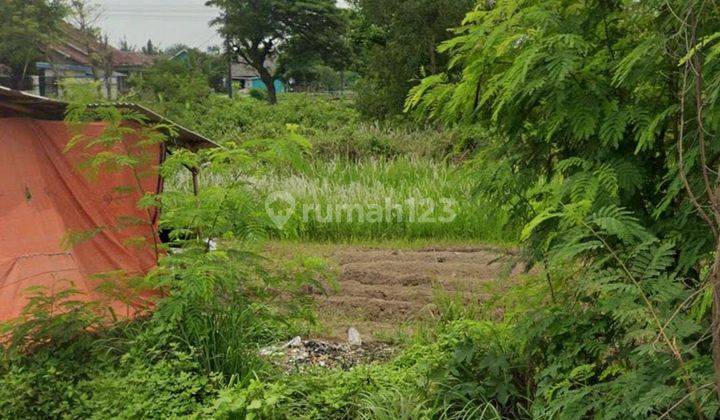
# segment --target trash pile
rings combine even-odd
[[[359,332],[354,328],[349,328],[348,333],[348,341],[340,343],[317,340],[304,340],[298,336],[283,345],[271,346],[261,349],[259,354],[288,373],[295,373],[318,367],[322,368],[347,370],[357,365],[390,360],[393,354],[393,350],[390,346],[380,343],[363,343]]]

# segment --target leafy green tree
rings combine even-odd
[[[210,47],[205,51],[180,43],[172,45],[164,50],[163,54],[172,60],[184,62],[188,68],[201,73],[206,78],[209,85],[214,89],[219,92],[225,89],[224,79],[227,74],[227,66],[226,57],[222,53],[219,47]]]
[[[160,52],[156,46],[154,44],[151,39],[149,39],[146,44],[147,45],[143,46],[141,50],[143,54],[150,55],[158,55]]]
[[[342,9],[341,13],[343,18],[339,27],[334,30],[318,35],[323,37],[311,45],[302,41],[298,42],[290,42],[284,46],[283,53],[279,58],[279,70],[285,80],[293,79],[298,87],[309,89],[316,87],[326,90],[343,90],[347,83],[347,74],[353,63],[353,57],[348,25],[353,12],[347,9]]]
[[[683,1],[668,6],[664,2],[636,3],[580,3],[569,9],[564,1],[552,0],[505,1],[470,13],[458,36],[443,44],[440,50],[452,56],[452,67],[445,73],[428,77],[412,91],[408,101],[408,109],[417,108],[426,115],[450,123],[487,126],[496,135],[488,138],[485,145],[485,161],[505,166],[503,180],[516,180],[515,188],[505,186],[494,193],[518,196],[518,206],[523,206],[527,221],[546,210],[536,202],[547,203],[550,196],[557,198],[556,205],[572,195],[574,201],[585,199],[602,207],[612,201],[635,212],[645,222],[659,221],[658,227],[677,234],[681,240],[691,238],[680,233],[684,227],[692,229],[699,220],[683,203],[675,159],[676,153],[674,144],[680,115],[677,91],[682,72],[677,62],[686,52],[686,47],[670,34],[677,32],[678,23],[675,14],[688,8]],[[559,180],[566,185],[585,176],[586,185],[570,191],[566,188],[552,193],[537,186]],[[709,237],[693,235],[694,248],[707,246]],[[715,19],[709,19],[703,35],[711,34]],[[673,217],[683,214],[670,225],[662,224],[665,217]]]
[[[131,45],[128,41],[126,37],[124,37],[119,40],[119,48],[121,51],[128,52],[134,52],[138,49],[135,45]]]
[[[228,41],[233,56],[237,55],[246,63],[256,70],[268,90],[268,101],[273,104],[277,102],[276,90],[273,83],[278,77],[277,71],[270,66],[271,62],[278,59],[287,47],[300,48],[307,51],[325,51],[329,46],[328,41],[334,34],[338,34],[343,26],[342,14],[333,0],[209,0],[205,4],[220,8],[223,12],[212,23],[220,27],[220,32]]]
[[[178,59],[162,59],[142,73],[133,76],[130,81],[132,85],[142,97],[143,102],[151,104],[161,112],[171,114],[179,108],[186,108],[192,103],[208,97],[211,92],[208,80],[199,68],[188,62]]]
[[[565,264],[582,253],[584,264],[592,260],[602,269],[618,267],[625,272],[623,286],[642,298],[644,316],[662,320],[649,328],[672,355],[685,385],[688,401],[696,405],[695,411],[701,416],[694,384],[684,359],[697,357],[694,344],[686,341],[687,351],[679,350],[672,341],[683,342],[666,329],[686,307],[681,305],[671,309],[669,295],[648,295],[648,288],[635,281],[649,272],[630,273],[631,260],[655,239],[636,233],[645,228],[661,239],[671,240],[679,250],[667,250],[674,260],[664,266],[686,277],[682,285],[693,296],[706,296],[695,300],[701,317],[712,317],[712,345],[701,336],[707,331],[695,331],[700,355],[713,354],[716,383],[720,384],[720,271],[717,233],[720,211],[716,178],[720,149],[707,140],[717,135],[720,64],[717,59],[720,20],[715,10],[702,0],[627,2],[572,2],[560,0],[520,0],[489,3],[468,14],[459,35],[440,47],[453,58],[448,72],[428,77],[410,95],[407,109],[418,108],[426,115],[450,123],[484,126],[494,134],[486,138],[480,188],[492,197],[515,206],[524,226],[522,238],[536,261],[559,254],[558,263]],[[578,243],[582,229],[597,237],[600,230],[616,237]],[[618,242],[638,242],[636,250],[615,251]],[[610,249],[612,261],[603,260],[596,253],[599,248]],[[604,304],[625,307],[629,304],[618,296]],[[678,287],[677,280],[662,278],[664,288]],[[633,344],[641,348],[643,340],[634,340]],[[714,300],[712,312],[705,302]],[[578,293],[589,293],[579,285]]]
[[[354,0],[352,4],[356,12],[351,33],[356,52],[357,70],[364,76],[357,90],[359,106],[366,115],[374,117],[384,117],[401,113],[406,95],[417,79],[443,71],[448,57],[436,50],[438,44],[452,36],[450,29],[459,26],[465,14],[472,9],[475,0]]]
[[[59,25],[67,12],[64,2],[60,0],[5,0],[0,3],[0,62],[10,68],[14,87],[20,87],[23,78],[32,72],[33,63],[43,57],[45,53],[44,47],[57,35]]]
[[[114,70],[114,50],[110,46],[107,36],[103,37],[102,30],[96,25],[102,16],[100,6],[91,0],[71,0],[68,5],[69,11],[68,15],[70,22],[82,35],[81,46],[88,53],[93,77],[96,81],[102,79],[107,97],[112,97],[112,85],[111,81]]]

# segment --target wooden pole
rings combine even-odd
[[[232,66],[233,62],[233,53],[229,39],[230,38],[226,38],[226,47],[228,59],[227,87],[228,91],[228,96],[232,99],[234,95],[233,92]]]

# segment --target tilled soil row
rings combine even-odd
[[[339,268],[338,278],[340,292],[326,296],[317,295],[318,314],[327,327],[330,337],[342,338],[349,326],[355,326],[368,339],[390,335],[400,326],[433,316],[435,312],[434,300],[438,293],[444,293],[462,299],[465,303],[479,302],[488,298],[488,283],[500,278],[503,265],[497,261],[503,254],[490,248],[468,248],[403,250],[339,248],[332,256]]]

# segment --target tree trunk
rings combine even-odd
[[[437,51],[436,50],[437,46],[436,41],[435,34],[433,33],[430,38],[429,48],[430,68],[430,72],[433,76],[439,72],[438,67]]]
[[[267,96],[268,102],[272,105],[277,104],[277,94],[274,83],[274,78],[267,72],[263,72],[261,75],[261,79],[265,85],[267,90]]]
[[[712,333],[712,350],[713,364],[715,375],[716,392],[720,399],[720,240],[716,240],[716,247],[713,265],[709,280],[711,283],[713,296],[712,319],[712,323],[711,327]]]

